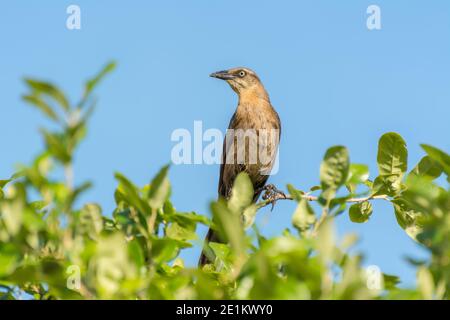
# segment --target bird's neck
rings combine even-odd
[[[239,101],[239,105],[245,106],[246,105],[255,107],[259,106],[263,106],[267,105],[270,106],[270,101],[268,93],[262,85],[258,85],[253,87],[243,90],[238,93]]]

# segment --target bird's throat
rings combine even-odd
[[[239,101],[239,105],[251,105],[255,106],[262,105],[266,105],[266,104],[270,105],[270,101],[269,96],[266,90],[261,86],[256,86],[251,88],[243,90],[238,93]]]

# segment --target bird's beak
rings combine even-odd
[[[210,77],[212,77],[224,80],[230,80],[236,77],[232,74],[227,71],[217,71],[219,72],[215,72],[211,74],[210,73]]]

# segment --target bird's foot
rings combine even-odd
[[[269,184],[263,187],[264,192],[265,191],[262,197],[262,199],[268,201],[271,205],[271,211],[272,211],[276,202],[281,199],[285,199],[287,198],[284,192],[283,192],[278,189],[273,184]]]

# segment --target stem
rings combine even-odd
[[[148,229],[149,235],[150,235],[154,234],[155,230],[155,224],[157,216],[157,209],[153,208],[152,209],[151,216],[149,218],[147,222],[148,224]]]
[[[296,200],[292,196],[286,195],[279,191],[274,193],[273,193],[270,199],[264,200],[256,204],[258,210],[270,204],[274,204],[277,200]],[[326,204],[323,208],[322,213],[319,219],[315,223],[312,229],[310,229],[311,236],[315,236],[319,228],[328,216],[330,204],[331,200],[328,200]],[[349,198],[344,202],[351,203],[360,203],[371,200],[383,200],[390,201],[388,195],[369,195],[371,196],[356,198]],[[319,197],[308,194],[303,194],[302,198],[308,201],[318,201]]]
[[[350,198],[345,201],[348,203],[359,203],[371,200],[384,200],[389,201],[389,197],[386,195],[374,195],[370,196],[357,198]],[[257,204],[257,208],[259,209],[269,205],[270,204],[274,201],[285,200],[295,200],[292,196],[286,195],[287,196],[278,195],[274,198],[276,199],[264,200],[262,201]],[[318,201],[319,197],[306,194],[301,196],[303,197],[302,198],[308,201]]]
[[[81,282],[80,285],[80,287],[78,291],[81,295],[87,299],[91,299],[90,300],[94,299],[94,297],[93,293],[91,293],[89,289]]]
[[[313,228],[311,231],[311,235],[313,236],[317,235],[318,230],[321,224],[324,222],[328,215],[329,201],[325,207],[323,207],[322,213],[320,217],[315,223]]]
[[[152,254],[152,249],[153,251],[152,244],[152,237],[154,234],[155,230],[155,226],[157,215],[157,209],[153,208],[151,208],[151,215],[147,219],[148,245],[148,256],[151,258],[147,261],[149,266],[153,263]]]
[[[69,163],[64,166],[64,170],[66,183],[68,189],[72,191],[74,186],[74,176],[73,167],[71,163]]]

